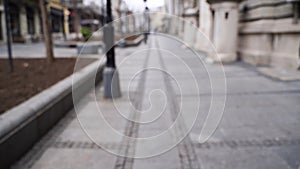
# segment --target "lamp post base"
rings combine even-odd
[[[121,92],[120,87],[119,76],[118,72],[115,68],[109,67],[105,67],[103,71],[103,75],[104,89],[104,97],[112,99],[113,98],[117,98],[121,97]]]

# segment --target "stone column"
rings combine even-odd
[[[41,37],[41,29],[40,24],[41,26],[40,20],[39,13],[37,9],[36,9],[34,13],[34,20],[35,34],[35,38],[40,39]]]
[[[30,37],[28,33],[28,29],[27,20],[26,10],[25,6],[21,6],[20,9],[20,29],[21,37],[23,37],[25,41],[25,42],[29,42],[30,41]]]
[[[199,0],[199,27],[204,34],[209,37],[210,37],[212,29],[212,13],[210,9],[210,5],[208,4],[206,0]]]
[[[219,58],[215,58],[215,61],[225,62],[232,62],[237,60],[237,51],[238,29],[238,5],[239,1],[229,0],[211,0],[207,1],[211,4],[211,7],[214,12],[213,25],[213,42],[216,48],[217,53]]]
[[[169,15],[173,15],[174,14],[173,11],[174,11],[173,0],[168,0],[168,13]]]
[[[69,27],[69,19],[70,11],[69,13],[68,9],[64,9],[64,24],[63,22],[64,26],[65,35],[68,36],[70,32]]]
[[[174,0],[174,11],[173,15],[175,16],[172,16],[172,21],[171,25],[172,27],[170,28],[173,28],[172,34],[176,36],[178,35],[179,28],[180,26],[179,27],[180,22],[179,24],[180,21],[178,17],[179,17],[180,13],[179,0]]]
[[[179,0],[174,0],[174,15],[178,16],[179,14]]]
[[[178,36],[182,38],[183,38],[184,30],[184,23],[186,23],[182,20],[185,18],[182,18],[179,23],[178,26]],[[179,0],[178,5],[178,16],[181,17],[183,16],[184,10],[184,0]]]
[[[211,39],[210,38],[210,33],[212,29],[211,26],[212,18],[210,9],[210,5],[208,4],[206,0],[199,0],[198,6],[199,8],[199,29],[196,33],[196,43],[194,44],[194,48],[198,50],[209,52],[207,51],[212,49],[209,47]]]
[[[1,27],[2,32],[3,42],[6,42],[6,28],[5,15],[3,6],[1,4],[0,10],[1,8],[0,12],[1,16],[0,15],[1,18],[1,20],[2,24],[1,22],[2,29]]]

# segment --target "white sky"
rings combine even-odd
[[[124,0],[128,6],[129,9],[135,11],[144,11],[144,1],[142,0]],[[147,0],[147,5],[149,8],[151,12],[151,9],[156,9],[154,8],[160,7],[164,5],[164,0]],[[98,5],[101,6],[101,1],[103,0],[84,0],[84,4],[90,4],[90,2],[94,2]],[[106,0],[103,1],[106,2]]]

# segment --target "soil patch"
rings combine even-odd
[[[23,102],[33,96],[72,74],[76,62],[76,58],[57,58],[54,63],[49,63],[44,59],[14,59],[14,72],[9,74],[7,59],[0,59],[0,114],[4,113],[7,110]],[[87,60],[81,67],[85,66],[96,60],[92,59],[85,59]]]

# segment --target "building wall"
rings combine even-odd
[[[294,18],[293,5],[285,0],[242,0],[239,5],[238,43],[237,48],[239,57],[244,61],[259,66],[269,66],[286,69],[294,70],[298,70],[300,66],[300,19],[298,19],[298,23],[294,23]],[[213,29],[216,25],[213,22],[212,5],[207,3],[207,0],[199,0],[199,23],[200,23],[199,27],[206,37],[209,37],[212,42],[214,38],[213,34],[215,34]],[[202,50],[200,43],[196,39],[196,49]],[[221,24],[219,29],[223,29],[225,25]]]
[[[286,69],[297,70],[299,67],[300,34],[300,21],[298,18],[298,23],[294,23],[293,14],[293,5],[283,0],[245,0],[240,3],[239,39],[238,50],[240,58],[246,62],[256,65],[263,65],[277,67]]]
[[[19,10],[18,11],[14,11],[14,17],[10,16],[11,24],[14,24],[14,28],[10,31],[12,31],[12,40],[15,42],[31,42],[31,41],[39,39],[40,33],[39,34],[40,30],[38,29],[37,28],[39,27],[40,23],[39,21],[31,21],[35,23],[34,27],[35,26],[34,30],[35,32],[34,34],[30,34],[28,30],[28,20],[27,11],[25,6],[19,6],[18,8]],[[4,8],[1,4],[0,6],[1,22],[1,29],[0,29],[2,32],[2,39],[0,39],[0,42],[5,43],[6,41],[6,26]],[[35,11],[33,15],[33,18],[36,17],[38,18],[38,10]],[[18,19],[15,19],[16,15]],[[14,8],[10,9],[13,10],[14,10]]]
[[[36,4],[34,5],[30,4],[18,3],[18,1],[9,1],[10,11],[9,10],[10,16],[12,37],[14,42],[20,42],[25,43],[29,42],[38,41],[42,38],[41,33],[42,35],[42,30],[39,10],[39,6]],[[6,41],[6,24],[5,19],[4,8],[2,2],[0,1],[0,18],[1,25],[0,23],[1,28],[0,30],[2,33],[2,38],[0,35],[0,42],[5,43]],[[58,0],[51,0],[51,2],[48,7],[49,8],[53,6],[62,10],[67,9],[62,6]],[[63,19],[61,19],[61,22],[63,22]]]

